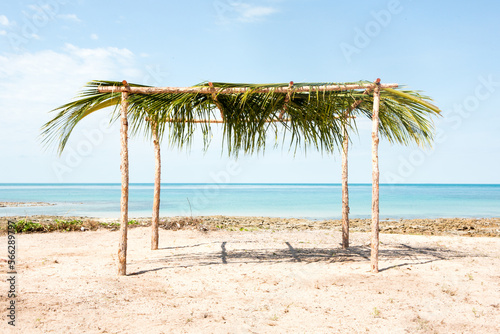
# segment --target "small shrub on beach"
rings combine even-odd
[[[47,230],[42,224],[33,222],[25,219],[21,219],[15,223],[14,228],[16,233],[38,232],[46,232]]]
[[[97,230],[99,228],[100,224],[99,222],[94,220],[88,219],[83,222],[83,227],[88,230]]]
[[[180,218],[176,218],[167,220],[161,223],[161,227],[168,230],[175,230],[186,229],[190,228],[193,229],[197,229],[204,232],[208,231],[208,227],[205,226],[202,219],[190,217],[182,217]]]
[[[109,223],[103,222],[99,224],[101,225],[101,226],[109,228],[118,227],[120,227],[120,223],[116,222]]]
[[[16,233],[29,233],[40,232],[69,231],[92,230],[96,230],[100,224],[98,222],[90,220],[86,221],[75,219],[70,220],[56,219],[53,221],[40,223],[25,219],[18,219],[14,225],[14,229]]]
[[[80,220],[71,220],[69,221],[56,219],[55,222],[55,230],[60,231],[70,231],[81,230],[83,222]]]

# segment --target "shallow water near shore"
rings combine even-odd
[[[161,216],[239,215],[248,216],[291,217],[317,219],[337,219],[341,217],[341,184],[162,184]],[[500,185],[415,184],[405,184],[391,185],[385,184],[380,186],[380,218],[434,218],[457,217],[500,217]],[[42,202],[56,204],[48,206],[10,206],[0,207],[0,216],[27,215],[76,215],[100,217],[119,218],[121,184],[0,184],[0,202]],[[151,216],[153,184],[130,184],[129,217]],[[350,213],[352,218],[369,218],[371,210],[371,184],[354,184],[349,186],[350,198]]]

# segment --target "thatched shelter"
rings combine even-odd
[[[211,139],[210,132],[214,124],[222,124],[224,131],[224,145],[230,155],[237,155],[242,152],[250,154],[265,148],[267,134],[274,132],[276,139],[289,137],[292,147],[310,147],[328,153],[342,151],[343,158],[343,247],[348,247],[347,149],[349,141],[348,130],[356,130],[356,117],[364,116],[372,119],[372,218],[371,267],[373,272],[378,272],[379,223],[379,182],[378,153],[379,133],[392,142],[406,144],[414,142],[420,145],[429,145],[434,137],[430,116],[438,114],[440,110],[429,102],[429,98],[414,91],[398,90],[398,84],[382,84],[378,78],[375,82],[327,83],[242,84],[208,82],[189,87],[155,87],[108,81],[94,81],[89,83],[78,99],[54,110],[59,113],[42,128],[45,142],[58,141],[61,153],[73,129],[84,117],[100,109],[113,106],[121,112],[113,112],[112,119],[121,121],[121,160],[122,184],[121,207],[121,234],[118,255],[118,271],[120,275],[126,275],[128,204],[128,147],[129,125],[132,133],[144,133],[154,139],[156,160],[155,193],[152,223],[152,249],[158,249],[158,234],[160,171],[160,159],[159,142],[164,136],[172,145],[181,147],[190,143],[196,127],[201,128],[205,147],[209,146]]]

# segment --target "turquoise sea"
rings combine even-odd
[[[341,184],[162,184],[161,201],[161,216],[235,215],[248,216],[299,217],[316,219],[341,218]],[[403,184],[393,185],[385,184],[380,186],[380,218],[427,218],[450,217],[500,217],[500,185],[424,184]],[[0,207],[0,216],[45,214],[50,215],[80,215],[98,217],[119,217],[121,184],[0,184],[0,201],[31,202],[51,202],[54,206],[24,207]],[[153,193],[153,184],[130,184],[129,217],[140,217],[151,216]],[[349,186],[350,194],[350,216],[354,218],[370,218],[371,206],[371,184],[353,184]]]

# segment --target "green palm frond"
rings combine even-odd
[[[80,98],[72,102],[68,103],[51,111],[58,112],[56,116],[48,122],[42,126],[42,143],[47,146],[53,142],[58,142],[58,152],[62,153],[75,126],[84,118],[98,110],[110,107],[115,107],[119,106],[121,99],[121,93],[99,93],[98,86],[122,86],[122,83],[111,81],[92,81],[87,84],[85,89],[79,95]],[[109,120],[112,121],[116,119],[114,112]]]
[[[440,110],[429,102],[430,98],[417,92],[404,90],[385,89],[381,91],[379,119],[380,119],[380,133],[392,143],[397,143],[407,145],[414,143],[420,146],[430,146],[432,142],[434,133],[434,127],[432,121],[432,116],[439,116]],[[370,118],[370,120],[372,115],[373,94],[366,97],[356,111]]]
[[[283,143],[287,139],[293,149],[312,147],[323,152],[332,152],[341,148],[343,130],[346,126],[356,129],[355,122],[345,117],[346,112],[355,101],[360,100],[358,107],[352,111],[352,115],[363,115],[371,118],[373,99],[373,94],[365,94],[359,91],[320,91],[321,86],[369,83],[364,81],[349,83],[295,83],[288,94],[278,93],[274,89],[290,86],[288,83],[267,84],[255,84],[208,82],[201,83],[192,87],[212,87],[218,91],[213,94],[192,93],[158,94],[130,94],[128,115],[131,133],[151,136],[154,123],[161,139],[166,136],[171,146],[182,147],[190,145],[197,127],[202,130],[205,149],[210,145],[212,124],[208,122],[196,123],[192,121],[221,119],[219,112],[223,114],[223,143],[230,155],[236,155],[240,152],[251,153],[264,149],[269,134],[273,134],[278,144],[280,135]],[[390,141],[403,144],[416,143],[421,146],[431,144],[433,133],[431,117],[439,113],[439,109],[431,104],[429,98],[413,91],[390,89],[383,89],[381,93],[380,106],[380,133]],[[73,129],[82,119],[98,110],[108,107],[116,107],[109,117],[111,122],[117,119],[119,113],[115,112],[121,101],[121,93],[99,93],[98,86],[122,86],[122,82],[106,81],[93,81],[88,83],[78,99],[53,110],[57,115],[42,127],[42,135],[45,145],[57,140],[59,153],[63,150]],[[220,88],[248,88],[244,93],[222,94]],[[293,90],[299,87],[310,87],[309,91],[299,93]],[[147,87],[131,83],[130,87]],[[265,93],[261,92],[263,88],[267,89]]]

